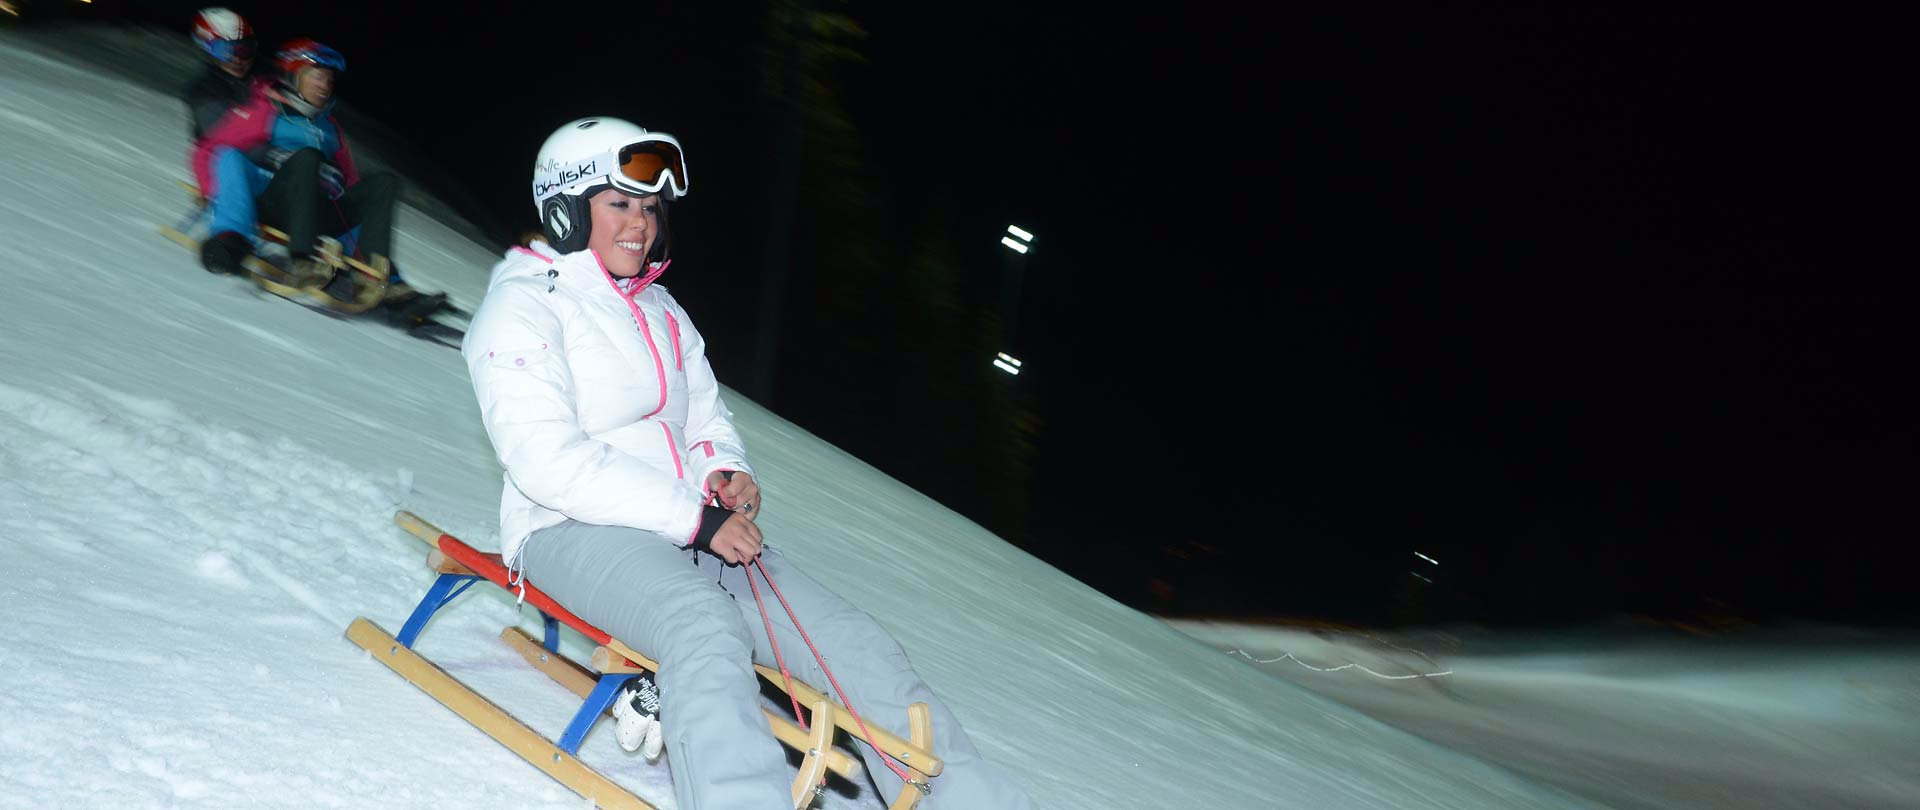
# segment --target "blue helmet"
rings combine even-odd
[[[301,38],[284,43],[275,55],[275,61],[283,80],[289,82],[293,81],[304,68],[317,66],[332,69],[337,73],[346,72],[346,62],[339,52],[330,47],[309,38]]]

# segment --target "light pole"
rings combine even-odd
[[[1003,276],[1003,292],[1001,308],[1002,336],[1003,345],[1010,349],[1014,346],[1018,324],[1020,295],[1027,258],[1035,238],[1031,232],[1010,224],[999,242],[1011,251],[1005,255],[1006,266]],[[1015,377],[1020,373],[1021,361],[1003,350],[993,361],[994,366]]]
[[[1439,566],[1439,562],[1435,559],[1425,554],[1418,551],[1413,551],[1414,555],[1420,559],[1434,566]],[[1409,571],[1416,578],[1431,585],[1435,582],[1430,578],[1416,571]]]

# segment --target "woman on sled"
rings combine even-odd
[[[762,713],[754,663],[775,664],[774,650],[749,585],[750,563],[762,565],[824,656],[864,722],[905,737],[909,705],[922,701],[932,709],[933,749],[946,763],[921,806],[930,810],[1021,810],[1032,806],[1022,787],[977,752],[951,712],[914,671],[898,644],[870,617],[833,594],[768,545],[757,522],[766,505],[689,313],[657,282],[669,267],[668,210],[689,192],[686,160],[676,139],[612,117],[569,122],[544,142],[536,163],[532,186],[546,241],[514,249],[493,269],[488,294],[476,312],[463,349],[488,434],[505,471],[501,513],[501,548],[510,568],[579,616],[658,661],[659,728],[681,810],[790,807],[791,770]],[[808,648],[777,605],[773,639],[783,651]],[[823,689],[828,681],[804,653],[785,655],[796,677]],[[872,775],[892,781],[882,758],[866,745],[857,746]]]

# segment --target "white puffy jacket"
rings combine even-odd
[[[473,318],[462,348],[488,434],[505,472],[501,509],[501,551],[511,566],[529,534],[569,519],[592,524],[626,526],[654,532],[686,545],[699,530],[708,474],[720,470],[751,471],[704,351],[704,341],[666,289],[650,282],[662,267],[639,279],[615,281],[590,249],[560,255],[541,242],[530,249],[515,248],[493,268],[488,293]]]

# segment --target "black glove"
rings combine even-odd
[[[719,506],[709,504],[702,507],[703,511],[701,523],[692,542],[689,547],[708,554],[712,554],[711,545],[712,539],[722,525],[736,513]]]

